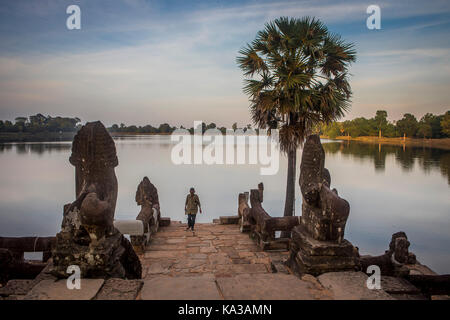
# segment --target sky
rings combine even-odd
[[[237,52],[253,39],[266,22],[281,16],[299,17],[314,16],[323,21],[332,32],[340,34],[346,41],[353,42],[357,51],[357,61],[351,65],[352,106],[345,119],[363,116],[369,118],[379,109],[387,110],[389,120],[399,120],[404,113],[413,113],[418,119],[428,112],[441,114],[450,109],[450,0],[372,1],[213,1],[81,0],[2,0],[0,6],[0,120],[41,113],[45,115],[76,116],[85,121],[100,120],[107,125],[124,123],[138,125],[168,123],[178,126],[192,127],[195,119],[230,127],[235,122],[242,126],[250,122],[248,97],[242,92],[243,76],[236,63]],[[381,30],[369,30],[366,26],[367,6],[377,4],[381,9]],[[68,30],[66,7],[77,4],[81,10],[81,30]]]

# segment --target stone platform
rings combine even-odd
[[[359,269],[359,255],[357,249],[348,241],[344,239],[340,244],[334,241],[320,241],[313,238],[299,225],[292,230],[292,239],[290,251],[291,251],[288,263],[291,268],[296,272],[301,274],[306,273],[317,276],[323,273],[337,271],[355,271]]]
[[[49,299],[80,300],[84,299],[101,300],[199,300],[206,299],[221,300],[225,299],[252,300],[278,299],[283,300],[376,299],[413,299],[421,298],[416,289],[405,283],[391,278],[383,280],[383,290],[368,290],[365,285],[367,275],[360,272],[337,272],[325,273],[318,277],[304,275],[300,278],[292,273],[284,264],[288,257],[289,251],[263,252],[248,235],[240,232],[238,225],[213,223],[209,224],[197,224],[195,233],[186,230],[186,224],[172,222],[169,226],[163,227],[157,232],[143,254],[139,255],[142,265],[142,280],[107,279],[81,279],[82,290],[67,290],[64,280],[57,280],[50,276],[31,281],[11,280],[9,284],[0,290],[0,299],[29,299],[34,300]]]
[[[170,227],[162,228],[155,236],[145,252],[141,257],[143,267],[144,285],[140,295],[140,299],[174,299],[178,300],[189,299],[199,300],[204,299],[320,299],[329,298],[324,291],[322,295],[316,283],[299,279],[288,271],[281,261],[287,259],[288,252],[264,252],[249,238],[248,234],[242,234],[236,224],[197,224],[195,232],[186,231],[186,224],[172,223]],[[293,289],[289,284],[295,284]]]

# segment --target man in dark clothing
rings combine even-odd
[[[198,211],[199,208],[201,214],[202,212],[200,201],[198,195],[195,194],[195,190],[192,186],[192,188],[190,188],[190,193],[187,195],[185,205],[185,213],[188,217],[188,226],[186,230],[190,229],[194,232],[194,227],[196,215]]]

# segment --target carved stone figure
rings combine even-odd
[[[130,243],[113,225],[118,187],[114,169],[118,164],[115,146],[113,139],[100,121],[88,123],[82,127],[75,137],[72,146],[72,154],[69,160],[75,167],[76,200],[70,204],[64,205],[64,213],[61,231],[56,236],[56,243],[52,253],[54,266],[52,270],[53,274],[59,277],[67,277],[66,270],[69,265],[79,265],[82,277],[106,277],[141,278],[141,267],[140,262]]]
[[[343,240],[346,221],[349,215],[350,208],[349,204],[346,200],[339,197],[336,189],[330,190],[331,178],[328,170],[324,168],[325,154],[318,135],[313,135],[308,137],[304,146],[300,171],[300,177],[299,182],[303,198],[301,223],[304,229],[307,230],[314,239],[324,241],[337,241],[339,244]]]
[[[251,225],[249,220],[250,218],[250,208],[248,204],[249,198],[249,192],[243,192],[245,193],[240,193],[238,197],[238,207],[239,223],[241,232],[245,232],[250,231]]]
[[[359,259],[358,251],[351,243],[344,239],[345,226],[349,215],[350,207],[347,201],[339,197],[336,189],[330,189],[331,179],[329,171],[324,167],[325,159],[325,153],[318,135],[311,135],[306,140],[303,150],[299,182],[303,200],[300,225],[294,228],[292,232],[291,255],[288,262],[297,272],[317,274],[330,271],[347,270],[352,270],[358,267]]]
[[[151,183],[148,177],[144,177],[140,184],[138,186],[136,193],[135,199],[137,204],[142,206],[143,205],[147,203],[152,205],[152,207],[159,209],[160,206],[157,188]]]
[[[150,181],[148,177],[144,177],[138,186],[136,193],[135,199],[137,204],[141,206],[141,210],[137,216],[136,220],[141,220],[144,225],[144,231],[145,235],[141,236],[131,236],[131,241],[134,247],[137,248],[143,249],[148,242],[150,233],[158,232],[157,231],[159,227],[160,215],[160,208],[158,194],[157,189]]]
[[[414,253],[409,252],[410,243],[405,232],[397,232],[392,235],[391,241],[389,245],[389,249],[386,253],[391,256],[391,260],[393,257],[393,261],[402,264],[416,264],[416,257]]]
[[[399,277],[406,277],[410,275],[410,271],[415,269],[415,265],[421,265],[416,259],[415,253],[409,252],[409,242],[405,232],[400,231],[393,234],[388,248],[383,255],[375,256],[365,255],[360,258],[362,272],[365,272],[369,266],[376,265],[380,267],[381,273],[382,275]]]

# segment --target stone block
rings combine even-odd
[[[315,298],[311,291],[313,288],[310,283],[303,281],[293,275],[265,273],[267,274],[238,275],[231,277],[218,278],[217,283],[225,299],[238,300],[311,300]]]
[[[166,227],[170,225],[171,223],[171,219],[167,217],[161,217],[159,221],[159,226],[162,227]]]
[[[335,272],[325,273],[317,277],[317,278],[324,288],[328,290],[332,293],[334,299],[339,300],[393,300],[394,298],[381,289],[368,289],[366,281],[368,277],[365,273],[347,271],[349,272]]]
[[[26,295],[32,288],[35,284],[33,280],[27,279],[11,279],[13,280],[9,280],[5,286],[0,288],[0,296],[22,295]]]
[[[238,224],[240,219],[241,218],[237,215],[238,216],[222,216],[219,218],[220,222],[220,224]]]
[[[143,280],[127,280],[116,278],[105,280],[104,284],[98,293],[95,299],[98,300],[135,300],[143,285]]]
[[[25,300],[90,300],[94,298],[104,283],[104,279],[81,279],[81,289],[67,289],[67,280],[60,280],[56,281],[50,280],[44,280],[35,285],[25,297]]]
[[[144,300],[218,300],[222,299],[217,288],[214,277],[210,275],[205,275],[203,276],[182,276],[176,277],[162,276],[154,277],[144,281],[144,285],[141,292],[141,299]]]
[[[337,271],[354,271],[359,269],[359,255],[356,248],[354,248],[350,242],[344,240],[340,243],[328,241],[320,241],[315,239],[301,228],[295,228],[293,235],[293,239],[290,246],[290,256],[288,260],[288,264],[296,273],[305,274],[319,275],[323,273]]]
[[[353,256],[355,248],[353,246],[349,241],[344,239],[340,244],[335,242],[329,241],[321,241],[317,240],[310,236],[299,226],[293,229],[292,234],[292,241],[296,243],[299,248],[307,255],[314,256]]]
[[[382,276],[381,279],[381,286],[383,290],[390,294],[419,294],[420,290],[418,289],[413,285],[405,279],[389,276]]]

